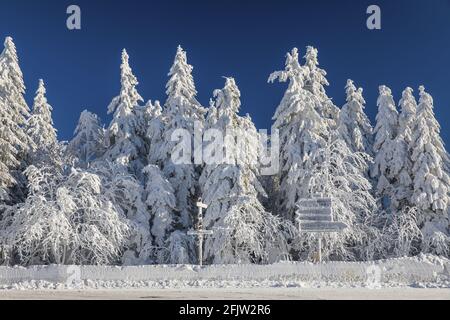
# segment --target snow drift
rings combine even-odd
[[[444,280],[448,280],[450,276],[450,260],[430,255],[421,255],[417,257],[383,260],[372,262],[328,262],[320,265],[304,262],[282,262],[270,265],[214,265],[201,267],[189,265],[153,265],[128,267],[100,266],[64,266],[58,265],[25,267],[0,267],[0,285],[9,286],[22,283],[39,282],[68,285],[77,284],[92,285],[101,283],[122,284],[116,287],[123,287],[125,283],[134,287],[137,282],[144,286],[151,286],[155,283],[166,283],[165,287],[177,286],[182,283],[187,286],[195,286],[201,283],[212,283],[230,286],[260,286],[265,284],[269,286],[305,283],[337,283],[371,285],[411,285],[419,283],[434,283]]]

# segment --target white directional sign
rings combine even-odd
[[[340,232],[348,226],[341,222],[336,222],[333,220],[332,203],[332,198],[314,198],[312,199],[303,199],[298,202],[296,215],[297,215],[296,219],[299,225],[299,231],[305,233],[323,233]],[[322,262],[321,246],[322,248],[321,238],[319,235],[319,262]]]
[[[186,233],[191,236],[196,236],[198,239],[198,255],[199,265],[202,266],[203,262],[203,241],[205,236],[214,234],[212,230],[207,230],[203,229],[203,209],[207,209],[208,207],[206,204],[202,203],[201,198],[200,198],[196,205],[199,208],[198,213],[198,219],[197,223],[196,230],[191,230]]]
[[[318,233],[335,232],[339,232],[347,227],[343,222],[333,222],[332,205],[332,198],[316,198],[314,199],[301,199],[298,204],[297,217],[296,219],[299,224],[300,232]]]

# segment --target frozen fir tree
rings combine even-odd
[[[140,116],[139,102],[143,100],[136,89],[138,82],[131,69],[129,63],[129,57],[125,49],[122,52],[121,77],[121,87],[120,94],[114,98],[108,107],[108,113],[113,114],[113,118],[106,132],[107,150],[105,155],[107,159],[127,165],[132,174],[140,175],[144,165],[142,162],[141,155],[145,146],[142,138],[139,133],[141,121]]]
[[[211,109],[207,119],[209,125],[206,132],[211,134],[215,137],[208,137],[209,142],[205,147],[205,159],[206,165],[200,180],[202,188],[203,200],[208,206],[204,219],[205,227],[214,231],[214,236],[208,237],[205,243],[205,258],[213,264],[246,263],[258,262],[265,263],[277,261],[288,257],[288,247],[281,231],[282,220],[266,212],[259,200],[259,196],[266,196],[258,178],[257,162],[259,149],[259,137],[254,125],[249,117],[240,117],[238,114],[241,103],[239,90],[233,78],[226,78],[225,87],[221,90],[215,90],[214,95],[216,99],[215,108]]]
[[[419,89],[420,96],[416,119],[414,123],[411,145],[414,177],[413,181],[414,188],[411,200],[421,212],[418,218],[424,236],[423,243],[424,250],[440,254],[449,255],[450,241],[448,236],[449,214],[449,208],[450,200],[449,196],[450,188],[450,179],[448,174],[445,169],[445,164],[448,160],[448,155],[445,149],[444,144],[440,136],[440,126],[435,117],[433,109],[433,99],[430,94],[426,92],[422,85]]]
[[[25,202],[12,207],[6,212],[2,221],[2,227],[4,231],[2,239],[2,247],[9,249],[5,260],[11,264],[31,265],[42,264],[73,264],[82,265],[91,264],[102,265],[119,263],[122,251],[129,236],[131,228],[129,222],[110,200],[99,176],[93,173],[75,169],[64,175],[48,167],[37,168],[31,165],[25,172],[29,182],[29,194]]]
[[[372,153],[372,139],[373,129],[367,116],[364,111],[365,105],[365,101],[362,94],[363,92],[362,88],[357,89],[352,80],[347,80],[346,91],[346,103],[342,108],[339,117],[338,125],[341,135],[352,151],[359,152],[364,152],[370,154]]]
[[[394,190],[392,197],[392,205],[395,212],[407,211],[412,205],[410,200],[413,192],[413,180],[414,173],[412,169],[411,150],[412,131],[415,120],[417,105],[412,89],[408,87],[403,91],[401,99],[399,103],[400,109],[400,113],[398,119],[398,134],[394,141],[394,146],[392,170],[392,175],[394,178],[395,183]]]
[[[17,186],[17,170],[22,169],[26,158],[31,141],[25,131],[26,120],[29,115],[29,109],[24,99],[25,87],[22,72],[20,68],[16,48],[11,37],[6,37],[4,44],[4,49],[0,56],[0,146],[2,150],[0,157],[0,202],[13,201],[20,199],[20,190],[11,191],[11,187]]]
[[[169,252],[168,247],[170,244],[168,240],[171,234],[174,230],[176,200],[173,187],[170,183],[163,175],[159,167],[155,165],[149,165],[144,168],[144,172],[146,176],[145,199],[145,203],[151,215],[150,225],[155,247],[155,258],[158,263],[178,263],[179,254],[175,252]],[[179,248],[173,248],[178,252]]]
[[[188,64],[186,53],[181,47],[178,47],[174,61],[169,73],[169,80],[166,86],[167,99],[164,106],[163,113],[165,124],[163,135],[163,139],[160,146],[161,150],[161,158],[162,168],[165,175],[174,187],[177,200],[177,207],[179,210],[179,217],[176,222],[183,228],[187,228],[192,225],[192,213],[195,209],[194,203],[198,187],[197,183],[199,174],[198,169],[194,164],[194,148],[195,130],[201,134],[204,120],[204,116],[205,110],[196,99],[197,92],[195,88],[194,80],[192,75],[193,67]],[[177,147],[182,142],[183,138],[188,139],[186,147],[181,152]]]
[[[57,130],[55,129],[51,113],[53,109],[51,105],[48,102],[46,96],[46,89],[43,80],[39,80],[39,84],[34,101],[32,113],[27,122],[27,130],[26,132],[31,139],[32,144],[30,150],[30,157],[29,161],[35,166],[46,165],[56,166],[61,168],[63,165],[61,155],[61,148],[57,139]]]
[[[100,123],[100,120],[97,115],[86,110],[81,113],[73,138],[68,145],[68,150],[73,156],[77,157],[81,165],[85,166],[94,160],[102,156],[105,150],[104,145],[105,130]]]
[[[326,118],[331,126],[335,126],[339,113],[339,109],[332,103],[331,99],[327,96],[325,88],[329,83],[326,78],[327,72],[319,67],[318,54],[318,50],[311,46],[306,47],[305,64],[303,69],[304,73],[304,89],[307,90],[317,97],[320,102],[320,107],[317,111],[325,118]]]
[[[312,172],[306,167],[310,158],[314,157],[314,153],[327,144],[330,129],[328,121],[321,115],[322,103],[318,96],[309,91],[304,89],[304,68],[300,66],[298,59],[298,51],[295,47],[287,56],[285,70],[274,72],[269,78],[269,82],[273,82],[277,79],[281,82],[289,82],[288,88],[273,118],[274,122],[272,130],[279,129],[280,140],[279,209],[286,217],[293,221],[297,201],[301,198],[307,198],[311,196],[307,187]]]
[[[375,154],[374,163],[371,170],[371,177],[377,179],[376,194],[382,198],[384,208],[390,208],[390,200],[393,193],[394,175],[392,168],[396,164],[396,159],[394,159],[395,145],[394,141],[397,135],[398,125],[398,112],[390,89],[383,85],[379,87],[379,96],[377,101],[378,109],[378,113],[376,117],[376,125],[374,130],[375,138],[373,149]]]
[[[162,108],[159,101],[152,102],[148,101],[145,107],[146,131],[146,137],[148,148],[148,155],[147,160],[149,164],[157,165],[162,166],[161,160],[164,159],[164,151],[163,147],[164,143],[164,136],[165,122],[163,116]]]

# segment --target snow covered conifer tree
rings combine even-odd
[[[221,90],[215,90],[216,107],[210,110],[208,131],[213,130],[222,135],[223,139],[210,141],[216,143],[223,152],[221,159],[216,158],[217,163],[208,161],[204,169],[200,180],[202,188],[203,200],[208,206],[205,214],[204,221],[206,228],[214,230],[214,236],[207,238],[205,244],[205,258],[211,262],[218,264],[259,262],[264,263],[277,261],[288,256],[288,248],[281,229],[281,219],[267,213],[257,197],[266,195],[257,177],[258,173],[257,164],[259,148],[259,137],[254,125],[249,117],[241,117],[237,114],[241,104],[239,90],[233,78],[226,78],[225,87]]]
[[[373,129],[367,116],[364,111],[365,100],[362,95],[362,88],[357,89],[352,80],[347,80],[346,91],[346,103],[342,108],[339,117],[338,126],[342,136],[352,151],[365,152],[371,155],[372,151],[372,137]]]
[[[384,208],[388,208],[391,205],[389,203],[394,191],[393,186],[395,177],[392,168],[398,159],[394,159],[395,145],[394,140],[397,136],[398,118],[398,112],[390,89],[383,85],[379,87],[379,96],[377,101],[378,109],[378,113],[376,117],[376,126],[374,130],[375,136],[375,140],[373,149],[375,154],[374,164],[371,171],[372,178],[376,178],[378,181],[376,188],[377,194],[383,198],[383,204]]]
[[[113,118],[106,132],[106,136],[108,149],[105,155],[110,160],[126,164],[132,173],[140,176],[142,170],[144,165],[140,157],[145,146],[143,139],[139,133],[140,117],[139,102],[143,100],[136,89],[138,82],[131,69],[129,63],[129,57],[125,49],[122,52],[121,77],[121,87],[120,94],[114,98],[108,107],[108,114],[113,113]]]
[[[105,129],[100,125],[100,120],[97,115],[86,110],[81,113],[76,129],[75,130],[73,139],[69,143],[68,149],[71,154],[77,157],[82,164],[86,165],[91,161],[101,156],[105,152],[104,141]]]
[[[192,214],[195,210],[194,202],[198,191],[198,184],[197,184],[199,173],[198,167],[194,165],[194,147],[195,129],[201,132],[203,126],[205,110],[196,99],[197,92],[195,86],[192,74],[193,67],[187,63],[187,59],[186,52],[179,46],[172,66],[169,73],[169,80],[166,86],[167,99],[164,106],[163,112],[163,116],[165,123],[165,129],[163,135],[161,158],[162,168],[165,175],[174,187],[177,200],[177,208],[179,212],[178,222],[182,228],[189,228],[192,224]],[[190,159],[187,159],[189,163],[174,163],[172,159],[173,153],[177,151],[175,147],[179,144],[177,133],[181,129],[191,137]],[[196,123],[197,128],[193,127]]]
[[[422,232],[424,236],[423,245],[424,249],[438,254],[444,254],[449,255],[450,239],[448,236],[449,220],[449,212],[450,200],[449,196],[450,190],[450,179],[445,167],[448,160],[448,155],[445,149],[444,144],[440,136],[440,126],[435,117],[433,109],[433,99],[430,94],[426,92],[422,85],[419,89],[420,98],[411,143],[414,178],[414,189],[411,201],[418,207],[421,213],[417,220],[422,227]]]
[[[164,157],[163,152],[163,147],[162,147],[164,143],[163,139],[165,124],[163,117],[162,109],[159,101],[155,101],[154,105],[150,100],[145,106],[146,124],[146,138],[148,146],[148,163],[161,166],[161,161]]]
[[[320,108],[317,110],[322,117],[326,118],[330,126],[336,125],[337,117],[338,119],[339,110],[332,102],[330,98],[326,95],[325,86],[329,85],[328,81],[326,78],[327,72],[319,67],[318,54],[318,49],[308,45],[305,57],[304,76],[304,89],[309,91],[319,99],[320,103]]]
[[[147,182],[145,190],[146,194],[145,202],[151,213],[151,233],[154,239],[155,245],[157,248],[156,258],[159,263],[176,263],[177,259],[173,257],[172,252],[168,252],[167,246],[170,235],[174,230],[174,225],[175,217],[174,212],[176,205],[176,200],[173,187],[170,183],[163,175],[159,167],[155,165],[149,165],[144,168],[144,172],[147,177]]]
[[[46,96],[46,89],[43,80],[39,80],[39,84],[34,101],[32,113],[27,122],[27,133],[33,143],[31,149],[30,161],[36,165],[39,163],[55,164],[50,160],[56,160],[55,157],[59,150],[57,138],[57,131],[54,127],[51,113],[53,109],[51,105],[48,102]]]
[[[414,175],[412,168],[411,151],[410,146],[412,138],[412,132],[416,114],[417,103],[413,95],[413,90],[408,87],[403,91],[401,99],[399,103],[401,111],[399,115],[398,122],[399,123],[397,136],[394,141],[394,152],[393,157],[392,172],[395,182],[395,189],[392,196],[392,201],[393,209],[401,213],[405,207],[413,207],[410,201],[413,190],[413,181],[412,179]]]
[[[15,45],[11,37],[6,37],[4,44],[4,49],[0,56],[0,145],[2,149],[0,157],[0,202],[15,200],[17,192],[11,193],[9,189],[17,184],[16,174],[15,170],[22,166],[27,154],[30,140],[25,131],[26,120],[29,115],[29,109],[24,99],[25,87],[23,80],[23,75],[19,65],[19,61]]]
[[[304,68],[300,66],[298,59],[298,51],[295,47],[287,56],[285,70],[274,72],[269,78],[270,83],[277,79],[281,82],[289,82],[288,88],[273,118],[274,122],[272,130],[278,129],[280,136],[280,171],[279,175],[280,187],[279,193],[280,197],[279,201],[280,212],[293,222],[297,201],[301,198],[310,197],[311,195],[306,185],[311,176],[312,171],[306,168],[307,160],[312,157],[322,147],[326,146],[330,132],[329,122],[321,115],[322,103],[318,96],[309,91],[304,89]]]

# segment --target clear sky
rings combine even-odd
[[[383,83],[391,87],[397,102],[405,86],[413,87],[417,95],[419,85],[424,84],[435,100],[435,111],[442,128],[443,139],[450,143],[450,81],[450,0],[392,0],[388,1],[374,0],[322,0],[229,0],[225,1],[207,0],[152,1],[136,0],[118,1],[108,0],[3,0],[0,9],[0,37],[12,36],[16,43],[27,88],[27,100],[30,105],[40,77],[47,83],[48,99],[54,108],[53,117],[61,139],[70,139],[81,111],[85,109],[95,112],[108,124],[110,118],[106,113],[108,103],[119,91],[119,71],[121,49],[125,48],[129,51],[131,65],[140,82],[138,89],[145,100],[165,100],[164,88],[177,45],[181,44],[188,54],[189,63],[193,65],[199,101],[206,106],[213,90],[224,86],[222,76],[234,76],[242,94],[242,114],[250,113],[258,128],[270,128],[272,116],[286,88],[285,84],[266,84],[270,73],[284,67],[285,53],[295,46],[304,54],[306,45],[318,47],[321,66],[328,72],[329,86],[326,93],[341,107],[345,98],[344,86],[348,77],[363,87],[367,103],[366,110],[373,122],[375,116],[378,86]],[[72,4],[80,5],[82,13],[82,31],[69,31],[66,26],[66,8]],[[371,31],[366,28],[366,9],[372,3],[381,7],[382,30]]]

